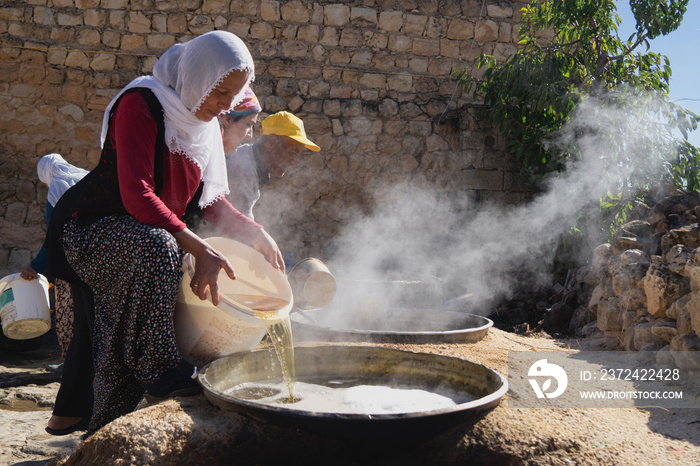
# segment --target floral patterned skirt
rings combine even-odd
[[[69,220],[64,227],[63,241],[66,258],[78,275],[93,290],[95,306],[95,323],[93,347],[95,367],[94,393],[95,398],[90,430],[96,430],[111,421],[134,410],[142,398],[146,385],[155,381],[167,370],[177,366],[181,359],[176,345],[173,318],[177,295],[182,277],[182,257],[176,239],[165,230],[140,223],[133,216],[117,215],[104,218],[83,229],[73,220]]]
[[[62,354],[62,358],[65,360],[67,350],[73,335],[73,300],[70,285],[66,282],[56,278],[54,287],[55,299],[55,326],[59,345]]]

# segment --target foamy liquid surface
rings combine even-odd
[[[359,414],[394,414],[431,411],[455,406],[457,402],[450,397],[419,389],[402,389],[383,386],[363,385],[335,388],[302,382],[296,382],[294,386],[294,395],[300,400],[293,403],[288,402],[286,386],[282,383],[246,383],[237,385],[225,391],[224,394],[256,403],[296,410],[324,413]]]

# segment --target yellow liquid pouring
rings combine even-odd
[[[279,310],[289,305],[288,301],[276,298],[248,295],[228,295],[231,299],[256,311],[258,316],[265,322],[266,330],[281,366],[283,376],[288,392],[288,402],[292,403],[298,400],[294,397],[295,369],[293,339],[289,313],[281,316]]]

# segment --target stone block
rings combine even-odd
[[[439,56],[440,52],[440,41],[435,39],[415,39],[413,42],[412,51],[415,55],[426,56],[432,57]]]
[[[690,287],[688,279],[670,271],[667,265],[662,261],[660,256],[652,256],[650,265],[643,281],[643,286],[647,299],[647,308],[649,313],[658,317],[665,317],[667,308],[675,301],[690,291]]]
[[[346,85],[335,85],[331,87],[329,93],[329,97],[333,98],[344,99],[348,99],[352,97],[352,93],[353,89],[352,86]]]
[[[214,30],[215,28],[214,20],[208,15],[198,14],[193,16],[188,22],[188,29],[195,35],[200,35]]]
[[[102,0],[101,3],[102,8],[108,9],[119,10],[125,10],[130,0]]]
[[[267,23],[263,22],[258,23],[252,23],[250,30],[250,34],[251,38],[260,40],[261,39],[274,39],[275,35],[274,27]]]
[[[139,35],[130,34],[122,36],[121,49],[127,51],[132,51],[140,48],[145,46],[145,40],[143,36]]]
[[[368,28],[373,28],[377,26],[377,13],[374,8],[360,7],[352,7],[350,13],[350,21],[354,26]]]
[[[28,209],[27,205],[23,202],[13,202],[7,205],[4,217],[5,222],[14,225],[21,225],[24,221],[27,214]]]
[[[7,21],[11,21],[16,22],[24,20],[25,7],[9,7],[9,3],[0,8],[0,20]]]
[[[185,14],[172,14],[167,16],[167,32],[173,34],[180,34],[186,32],[187,28],[187,20]]]
[[[289,2],[284,2],[280,8],[280,13],[283,20],[288,22],[299,23],[309,23],[311,16],[304,3],[300,1],[296,0]]]
[[[361,76],[359,81],[360,85],[366,88],[375,89],[384,89],[386,86],[386,79],[385,75],[381,74],[371,73],[366,73]]]
[[[498,35],[499,27],[498,23],[490,20],[486,20],[481,22],[478,28],[475,32],[475,37],[476,41],[481,42],[492,42],[498,40]]]
[[[622,328],[624,313],[620,306],[618,298],[611,298],[600,302],[598,307],[597,320],[597,327],[602,331],[617,331],[622,330]]]
[[[634,328],[634,347],[639,350],[648,345],[658,345],[659,349],[667,344],[668,342],[652,332],[652,328],[656,325],[654,322],[645,322],[637,324]]]
[[[263,0],[261,3],[261,18],[265,21],[272,22],[280,20],[280,5],[278,1],[270,0]]]
[[[690,369],[695,370],[700,369],[700,352],[700,338],[694,334],[689,333],[687,334],[677,335],[672,340],[670,346],[670,352],[677,367],[681,369]]]
[[[321,37],[319,43],[325,46],[333,46],[331,47],[337,46],[339,42],[339,38],[337,29],[330,27],[325,27],[321,33]]]
[[[376,50],[381,50],[387,48],[388,40],[388,35],[376,32],[366,32],[366,35],[370,35],[366,42],[368,46]]]
[[[500,22],[499,27],[499,32],[498,41],[504,43],[510,43],[512,40],[512,24],[505,22]]]
[[[504,60],[510,56],[515,54],[518,50],[516,46],[512,44],[496,43],[493,49],[492,55],[498,60]]]
[[[49,26],[55,24],[55,18],[54,11],[48,8],[36,7],[33,13],[33,19],[34,23],[41,25]],[[0,18],[1,20],[3,15],[1,9],[0,11]]]
[[[462,172],[460,180],[465,189],[475,189],[499,191],[503,190],[503,172],[495,170],[491,171],[477,170],[469,170],[467,169]]]
[[[78,43],[83,46],[95,47],[99,47],[101,43],[101,37],[99,32],[95,29],[82,29],[78,34]]]
[[[57,49],[59,50],[51,49],[47,52],[47,60],[50,64],[59,66],[63,66],[65,62],[65,58],[67,57],[67,53],[65,50]]]
[[[219,15],[214,18],[214,29],[219,30],[223,30],[227,27],[228,23],[227,19],[224,17],[220,15]]]
[[[9,36],[21,38],[35,38],[38,28],[34,28],[31,24],[10,23],[7,30]]]
[[[336,119],[332,119],[332,127],[333,135],[336,137],[340,137],[344,135],[344,132],[342,124],[341,125],[340,120]]]
[[[109,14],[109,19],[108,19],[110,27],[120,31],[124,31],[127,16],[125,11],[110,11]]]
[[[433,76],[446,76],[451,74],[452,70],[452,61],[448,59],[442,58],[434,58],[429,61],[427,72]]]
[[[358,47],[362,46],[364,42],[364,38],[361,30],[346,28],[344,28],[341,33],[339,45],[343,47]]]
[[[346,64],[350,62],[350,55],[347,51],[341,50],[332,50],[329,55],[330,62],[335,63]]]
[[[379,18],[378,25],[379,29],[389,32],[398,32],[403,25],[403,11],[383,11],[379,13]]]
[[[65,61],[65,65],[69,67],[83,68],[85,69],[89,67],[89,61],[86,55],[82,52],[76,52],[72,51],[67,54]]]
[[[425,29],[428,17],[423,15],[406,14],[406,17],[404,27],[404,33],[413,35],[422,36]]]
[[[296,96],[288,103],[288,107],[291,113],[297,113],[302,107],[304,103],[304,99],[300,96]]]
[[[430,38],[438,39],[445,36],[448,24],[446,19],[444,18],[430,17],[426,24],[425,37]]]
[[[319,38],[320,30],[318,25],[313,25],[300,26],[297,35],[297,39],[304,41],[315,43],[319,42]]]
[[[440,39],[440,56],[445,58],[460,59],[460,46],[459,41],[447,39],[443,38],[444,39]]]
[[[98,8],[100,5],[100,0],[75,0],[75,7],[81,10],[84,10],[92,8]]]
[[[231,21],[229,25],[228,30],[240,37],[240,38],[245,39],[248,37],[251,25],[250,19],[245,18],[238,18]]]
[[[214,15],[215,14],[227,14],[229,11],[229,0],[203,0],[202,7],[202,12]]]
[[[78,13],[74,13],[58,12],[56,15],[56,23],[60,26],[68,27],[71,26],[79,26],[83,25],[82,14]]]
[[[651,328],[651,332],[657,337],[665,342],[670,343],[673,338],[678,335],[678,331],[675,322],[654,322]]]
[[[331,4],[324,6],[324,24],[328,26],[345,26],[349,22],[350,18],[350,10],[349,6],[342,4]]]
[[[353,53],[351,57],[351,63],[359,65],[367,65],[371,64],[373,56],[372,52],[368,50],[360,50],[360,51]]]
[[[90,63],[90,68],[96,71],[113,71],[115,66],[116,61],[116,57],[114,54],[102,53],[96,53]]]
[[[115,48],[115,49],[120,47],[120,43],[121,35],[116,31],[107,30],[103,32],[102,39],[102,43],[108,47]]]
[[[473,23],[469,21],[460,19],[453,19],[449,22],[446,33],[446,38],[456,40],[466,40],[474,38],[474,31],[475,27]]]
[[[87,26],[103,29],[107,23],[107,15],[104,10],[90,9],[84,12],[83,16],[84,24]]]
[[[395,52],[407,52],[412,50],[413,42],[411,38],[402,35],[394,34],[390,34],[388,40],[388,50]]]
[[[305,58],[308,52],[307,43],[300,41],[282,41],[282,52],[285,57],[290,58]]]
[[[417,74],[422,74],[426,73],[429,65],[429,60],[422,58],[412,58],[409,62],[409,69]],[[421,77],[416,77],[417,82]]]
[[[494,18],[503,18],[508,19],[512,18],[513,14],[513,9],[511,6],[502,4],[489,4],[486,6],[487,16]]]

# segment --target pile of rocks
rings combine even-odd
[[[700,351],[700,240],[700,229],[697,224],[700,213],[700,192],[696,191],[688,194],[676,194],[645,203],[639,202],[630,213],[630,221],[617,228],[610,242],[597,246],[590,264],[577,272],[579,278],[578,293],[586,298],[574,312],[568,327],[575,335],[598,340],[599,345],[610,349],[622,349],[630,351],[654,351],[657,355],[657,362],[665,364],[673,363],[680,368],[699,369],[696,357],[686,351]]]

